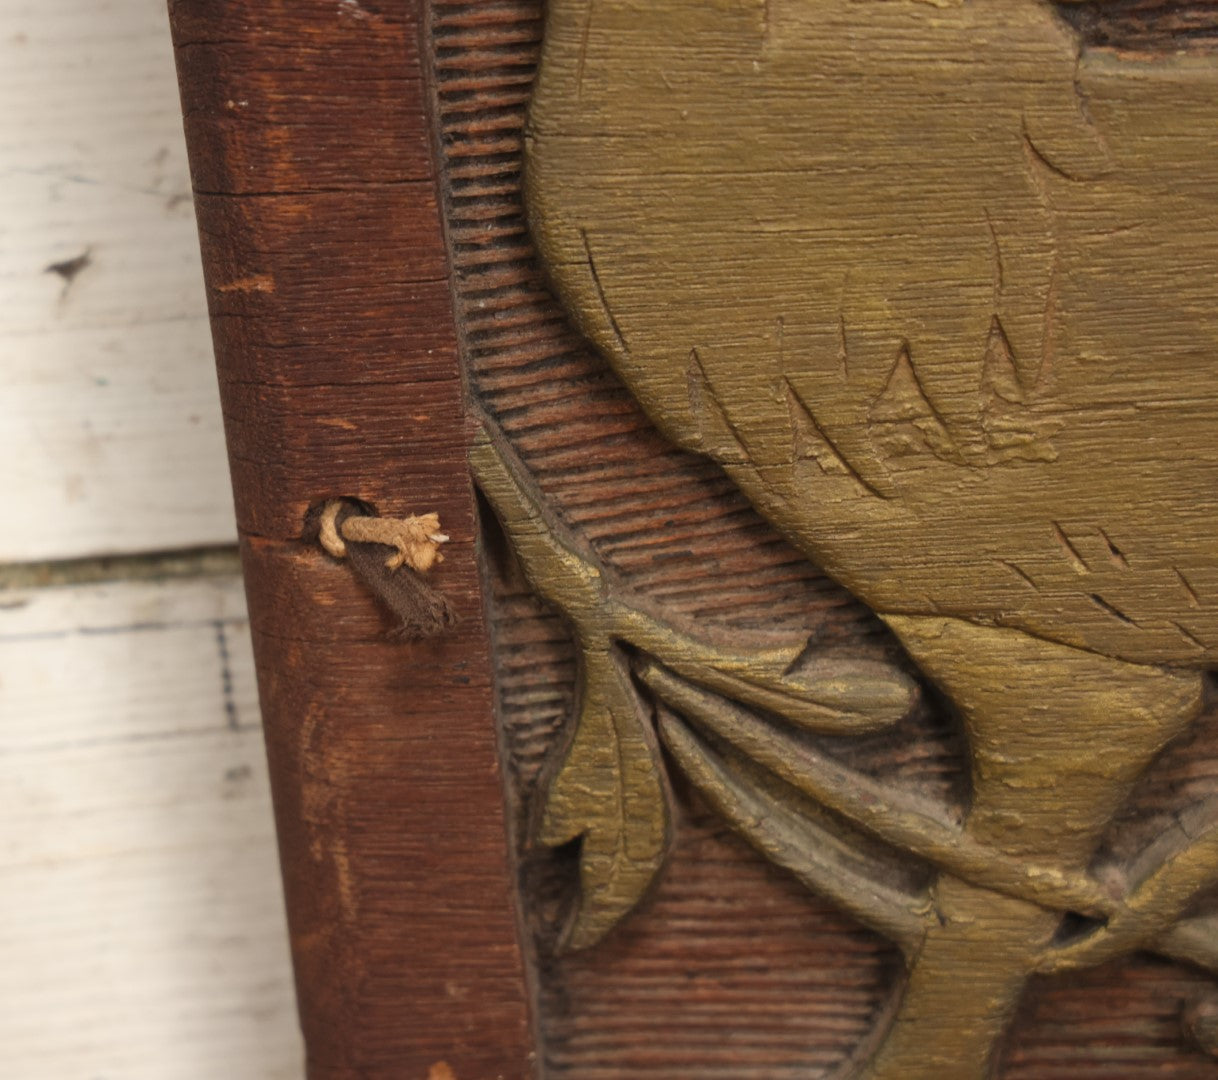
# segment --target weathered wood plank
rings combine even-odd
[[[9,496],[22,508],[20,526],[0,536],[0,562],[167,549],[227,542],[235,535],[194,221],[164,0],[96,4],[85,0],[22,1],[7,7],[0,55],[0,290],[6,299],[0,317],[0,448]]]
[[[227,575],[156,583],[127,583],[5,591],[0,602],[0,810],[5,826],[0,852],[0,946],[7,974],[0,981],[0,1032],[8,1074],[28,1080],[112,1076],[132,1080],[290,1080],[301,1075],[301,1058],[248,633],[240,580]]]

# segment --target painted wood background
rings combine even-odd
[[[294,1080],[302,1067],[245,605],[234,547],[235,532],[165,0],[9,0],[0,34],[0,444],[11,516],[0,537],[0,1043],[5,1049],[1,1073],[16,1080]]]

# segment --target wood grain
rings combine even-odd
[[[5,1046],[5,1074],[29,1080],[111,1076],[142,1080],[294,1080],[301,1075],[301,1053],[241,579],[226,574],[189,580],[6,590],[0,598],[0,777],[5,827],[0,856],[0,945],[6,960],[6,977],[0,980],[0,1034]]]
[[[233,542],[235,535],[199,259],[165,7],[161,0],[102,5],[83,0],[7,4],[0,52],[0,219],[0,288],[6,299],[0,319],[0,450],[9,494],[21,504],[23,523],[0,536],[0,561],[24,561],[152,551]]]
[[[417,50],[419,8],[414,3],[177,0],[171,7],[244,558],[310,1078],[336,1080],[443,1075],[514,1078],[525,1074],[530,1053],[524,975],[516,935],[477,575],[460,380]],[[387,622],[345,567],[298,540],[309,505],[340,494],[364,498],[388,516],[437,510],[452,541],[432,582],[447,594],[463,619],[459,632],[430,644],[404,645],[387,641]]]

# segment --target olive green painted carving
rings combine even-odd
[[[1210,664],[1218,654],[1218,420],[1218,153],[1218,57],[1208,54],[1144,58],[1085,52],[1052,4],[1031,0],[552,0],[527,134],[526,189],[532,228],[555,286],[578,322],[673,441],[715,457],[755,503],[827,571],[879,611],[1002,624],[1135,663]]]
[[[538,839],[556,845],[581,836],[581,902],[566,943],[578,949],[598,941],[639,901],[662,866],[668,834],[667,798],[651,733],[653,721],[676,764],[713,806],[767,857],[903,948],[911,969],[906,1004],[863,1076],[985,1076],[997,1040],[1028,975],[1075,970],[1144,948],[1218,972],[1218,916],[1184,918],[1196,896],[1218,882],[1218,804],[1202,804],[1185,814],[1129,868],[1090,873],[1083,857],[1162,744],[1186,727],[1202,701],[1197,673],[1128,664],[1005,629],[977,627],[958,620],[888,619],[900,636],[919,643],[928,674],[958,695],[974,754],[974,801],[964,826],[930,801],[876,782],[817,751],[796,732],[847,735],[882,729],[904,716],[917,692],[902,673],[878,662],[807,657],[805,643],[756,635],[730,649],[667,624],[607,573],[552,515],[502,439],[487,421],[471,455],[472,468],[534,588],[569,617],[583,657],[581,703],[572,741],[549,787]],[[1061,943],[1053,938],[1066,913],[1090,916],[1097,929]],[[932,886],[908,883],[908,855],[941,873]],[[655,714],[633,688],[621,643],[639,654],[632,670],[651,693]],[[863,834],[883,843],[892,857],[878,856],[857,843]],[[937,670],[936,657],[947,660],[953,673]]]
[[[1132,867],[1092,867],[1101,837],[1158,751],[1188,727],[1200,707],[1203,672],[1218,664],[1218,62],[1212,55],[1145,56],[1084,50],[1054,6],[1034,0],[549,0],[545,44],[528,125],[526,179],[531,225],[554,285],[577,322],[674,442],[712,457],[790,541],[884,616],[920,668],[958,707],[970,745],[972,797],[963,825],[910,796],[879,792],[790,736],[775,706],[724,680],[714,655],[682,670],[682,635],[642,638],[639,616],[587,561],[531,560],[521,543],[551,532],[525,487],[484,482],[536,586],[572,618],[585,652],[627,640],[646,655],[639,670],[658,702],[657,727],[675,761],[718,809],[765,853],[904,947],[910,971],[888,1025],[849,1072],[866,1080],[982,1080],[1027,979],[1147,947],[1212,968],[1218,956],[1214,923],[1180,920],[1199,891],[1218,878],[1214,807],[1197,807]],[[593,799],[559,799],[567,833],[595,831]],[[893,871],[913,856],[939,873],[929,888],[909,890]],[[1068,910],[1099,919],[1096,930],[1063,944],[1055,938]],[[895,849],[882,866],[852,841],[861,832]],[[761,661],[728,672],[750,686],[767,677]],[[627,905],[617,902],[581,940],[591,940]],[[579,792],[580,755],[571,751],[567,791]],[[572,591],[589,574],[600,590]]]
[[[616,583],[545,510],[523,471],[487,437],[477,443],[470,457],[475,477],[495,510],[535,591],[562,611],[572,623],[582,662],[579,712],[571,742],[547,792],[538,839],[554,846],[582,836],[580,905],[566,939],[571,948],[587,946],[602,938],[643,896],[663,862],[668,835],[668,814],[651,719],[637,698],[620,646],[625,644],[660,658],[677,677],[784,718],[799,730],[853,735],[880,729],[900,719],[909,709],[917,687],[902,673],[870,660],[803,659],[807,641],[774,634],[734,633],[731,645],[695,636],[669,624]]]

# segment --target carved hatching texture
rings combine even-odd
[[[804,561],[761,520],[715,465],[668,446],[603,361],[583,344],[548,291],[527,232],[520,191],[523,124],[542,31],[540,5],[524,0],[472,3],[432,0],[432,43],[449,235],[470,392],[518,453],[553,510],[631,588],[707,633],[757,625],[807,629],[825,646],[865,655],[891,655],[895,647],[871,613]],[[541,1047],[547,1077],[805,1076],[843,1061],[865,1035],[896,972],[897,955],[883,940],[849,922],[763,861],[681,790],[674,849],[655,895],[602,946],[566,957],[553,954],[558,924],[575,881],[570,853],[541,851],[529,843],[529,816],[544,764],[561,742],[572,707],[576,658],[566,627],[533,596],[492,536],[488,561],[502,740],[522,894],[538,980]],[[1138,957],[1069,979],[1040,983],[1028,994],[1003,1075],[1024,1079],[1212,1076],[1214,1064],[1182,1044],[1179,1013],[1207,982],[1178,966]],[[832,747],[852,764],[943,799],[960,799],[963,783],[953,724],[936,705],[923,705],[897,732]],[[1218,792],[1218,717],[1199,724],[1188,746],[1172,749],[1148,778],[1111,843],[1118,854],[1180,804]],[[1079,15],[1095,40],[1143,40],[1153,4],[1126,0],[1100,13],[1088,5]],[[1189,42],[1207,44],[1205,24],[1180,14]]]

